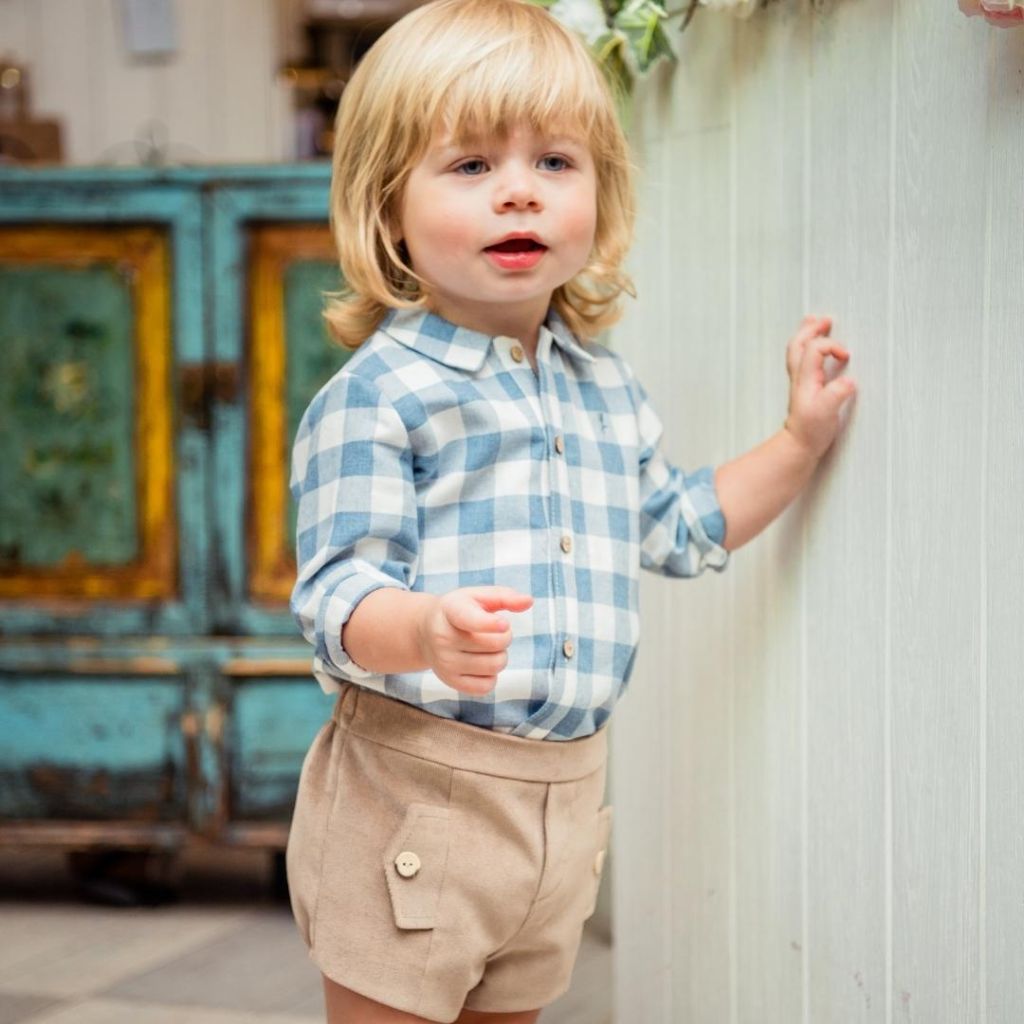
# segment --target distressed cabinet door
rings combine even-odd
[[[207,628],[205,480],[206,433],[181,405],[183,385],[203,360],[200,204],[195,190],[123,179],[91,183],[52,175],[43,183],[0,184],[0,551],[0,633],[119,635],[147,633],[195,634]]]
[[[327,222],[327,177],[322,181],[221,186],[209,196],[211,278],[213,310],[212,358],[226,385],[215,393],[212,409],[213,453],[214,631],[231,634],[296,636],[296,627],[287,604],[295,576],[295,510],[288,486],[291,448],[301,414],[318,389],[352,354],[329,341],[322,315],[324,293],[342,286],[335,250]]]
[[[198,718],[193,703],[195,694],[187,673],[174,658],[149,656],[92,660],[33,657],[20,669],[6,668],[0,685],[0,716],[3,742],[0,746],[0,819],[5,822],[3,840],[8,843],[37,839],[47,833],[88,843],[100,837],[126,845],[179,845],[190,817],[189,804],[199,790],[195,776],[199,764],[193,749],[195,732],[188,724]]]
[[[295,512],[288,487],[290,450],[299,419],[313,394],[350,356],[328,341],[322,318],[323,293],[341,284],[327,222],[329,166],[248,167],[0,172],[0,592],[0,845],[42,837],[48,842],[105,839],[126,845],[177,844],[189,833],[227,842],[283,847],[302,758],[333,703],[310,676],[311,653],[287,607],[294,576]]]

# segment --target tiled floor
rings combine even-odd
[[[269,858],[264,854],[243,851],[191,850],[181,858],[179,898],[156,908],[113,908],[80,901],[61,853],[47,850],[0,851],[0,1024],[310,1024],[324,1019],[319,974],[308,958],[286,904],[271,895]],[[611,947],[597,934],[587,931],[570,992],[542,1012],[540,1024],[611,1024]]]

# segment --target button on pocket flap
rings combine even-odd
[[[446,867],[449,843],[449,808],[419,803],[409,803],[402,821],[385,850],[383,865],[396,925],[403,929],[429,929],[435,926],[436,911]]]

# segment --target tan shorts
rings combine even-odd
[[[329,721],[321,728],[304,760],[286,856],[292,912],[313,961],[327,977],[371,999],[437,1022],[455,1022],[463,1007],[490,1012],[513,1012],[543,1007],[568,990],[585,920],[593,913],[612,822],[612,806],[602,806],[607,762],[606,728],[577,741],[531,740],[436,716],[406,703],[346,682]]]

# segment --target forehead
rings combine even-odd
[[[443,126],[434,131],[429,140],[428,149],[434,153],[442,153],[452,150],[500,145],[524,144],[529,146],[540,145],[561,145],[588,149],[583,133],[564,126],[554,126],[548,129],[540,129],[529,126],[516,126],[504,132],[495,131],[489,132],[483,131],[478,127],[456,131]]]

